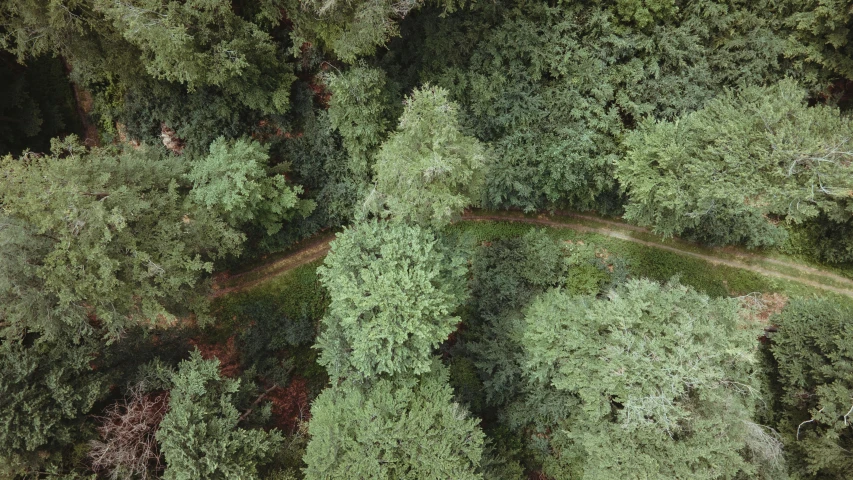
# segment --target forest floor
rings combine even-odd
[[[748,271],[769,277],[790,281],[853,298],[853,280],[827,269],[775,254],[764,254],[733,247],[708,247],[675,238],[665,240],[644,228],[614,220],[587,214],[556,212],[552,215],[538,214],[534,215],[508,211],[493,212],[483,211],[468,211],[462,217],[461,222],[499,222],[520,223],[560,229],[569,229],[582,233],[597,234],[701,260],[713,265],[720,265]],[[248,270],[233,275],[226,272],[218,274],[214,279],[213,297],[246,290],[298,267],[322,258],[329,251],[329,244],[334,238],[334,233],[326,233],[305,240],[287,252],[261,259],[262,263]]]

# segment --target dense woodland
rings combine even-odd
[[[0,478],[19,479],[601,479],[853,479],[853,298],[578,231],[462,219],[469,210],[535,215],[584,212],[647,228],[649,237],[784,259],[853,279],[853,5],[846,0],[496,0],[487,2],[392,0],[6,0],[0,8]],[[231,293],[220,291],[224,280],[305,248],[321,236],[334,236],[328,255]]]

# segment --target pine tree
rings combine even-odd
[[[546,435],[552,452],[546,462],[546,474],[559,478],[609,479],[614,478],[735,478],[740,475],[756,476],[757,468],[742,455],[749,453],[770,464],[778,458],[760,458],[762,444],[774,442],[772,436],[751,421],[758,392],[755,346],[756,326],[741,310],[738,299],[712,299],[673,282],[664,286],[645,280],[632,280],[603,299],[587,296],[575,296],[553,289],[533,302],[527,312],[523,343],[526,356],[524,373],[540,395],[551,388],[568,395],[569,415],[553,424]]]
[[[329,293],[331,301],[315,346],[322,351],[319,363],[327,368],[334,384],[341,377],[369,378],[382,374],[417,374],[429,371],[433,349],[453,331],[460,319],[451,314],[466,296],[464,277],[466,271],[464,260],[445,246],[429,231],[416,226],[376,221],[368,221],[348,228],[335,239],[323,266],[317,269],[320,280]]]
[[[312,419],[309,425],[310,441],[304,458],[307,465],[305,472],[307,479],[400,479],[425,480],[483,478],[476,472],[481,460],[484,437],[477,424],[477,420],[469,418],[466,409],[453,401],[446,367],[433,360],[429,373],[416,377],[397,375],[393,380],[381,379],[365,390],[348,382],[325,390],[312,405]]]
[[[240,414],[234,405],[234,397],[239,389],[239,381],[220,377],[218,360],[203,360],[199,351],[195,349],[188,360],[181,362],[178,371],[172,375],[173,387],[170,392],[169,409],[161,422],[156,435],[167,464],[164,474],[165,480],[218,479],[259,479],[258,467],[271,459],[282,446],[282,436],[276,431],[251,430],[239,428]]]
[[[780,313],[770,320],[779,328],[772,336],[773,377],[781,387],[781,393],[778,397],[778,412],[777,425],[784,438],[792,473],[796,473],[805,478],[843,479],[848,477],[853,465],[853,458],[849,453],[853,446],[853,386],[853,345],[850,341],[853,336],[853,311],[832,299],[814,299],[794,298]]]
[[[98,352],[98,343],[89,338],[78,338],[72,330],[66,330],[63,339],[54,342],[34,334],[0,340],[0,461],[9,462],[16,458],[27,459],[23,463],[39,464],[38,452],[46,452],[48,448],[67,447],[72,441],[77,440],[83,417],[88,414],[94,403],[107,393],[106,376],[93,370],[92,366]]]
[[[302,193],[302,188],[289,186],[283,174],[268,175],[268,149],[255,141],[245,139],[229,142],[221,137],[211,144],[209,156],[195,162],[187,176],[193,183],[191,198],[200,205],[218,212],[233,226],[238,227],[253,222],[265,228],[268,235],[273,235],[281,229],[283,221],[292,217],[295,209],[300,203],[297,195]],[[304,217],[313,207],[313,203],[301,202]]]
[[[808,223],[823,216],[837,224],[844,224],[853,218],[853,206],[849,193],[853,187],[853,155],[846,146],[853,137],[853,124],[835,108],[825,105],[807,106],[804,92],[793,81],[787,80],[770,87],[753,87],[729,93],[709,103],[701,110],[684,116],[676,121],[647,121],[626,138],[627,154],[617,165],[617,175],[630,196],[624,217],[642,225],[651,225],[655,231],[666,236],[685,234],[716,244],[779,245],[787,234],[777,220],[793,225]]]
[[[408,99],[397,129],[383,144],[377,158],[376,167],[376,189],[382,196],[393,218],[440,227],[446,224],[468,206],[478,203],[485,158],[484,148],[475,138],[464,135],[460,128],[458,106],[450,100],[447,89],[428,86],[415,90]]]
[[[218,216],[190,200],[182,183],[186,165],[175,157],[163,156],[154,149],[119,149],[113,147],[89,150],[69,138],[64,141],[55,141],[52,155],[43,156],[29,153],[18,159],[7,157],[0,161],[0,175],[5,185],[0,191],[0,203],[15,226],[0,229],[0,248],[0,253],[14,257],[16,252],[2,253],[8,248],[16,248],[34,261],[11,272],[18,277],[0,283],[6,290],[0,294],[24,301],[39,289],[45,299],[53,299],[42,311],[82,309],[109,333],[116,334],[127,325],[150,324],[169,319],[191,307],[204,314],[202,275],[212,270],[214,259],[239,251],[244,236],[226,225]],[[87,329],[82,316],[28,315],[13,304],[3,306],[4,316],[13,314],[16,328],[47,332],[56,321],[75,319],[74,329]]]

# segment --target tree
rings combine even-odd
[[[760,453],[762,444],[775,443],[772,437],[751,421],[758,390],[755,351],[756,324],[744,316],[737,299],[713,299],[673,282],[663,286],[647,280],[631,280],[604,299],[587,296],[575,296],[553,289],[533,302],[527,312],[523,343],[526,354],[525,373],[539,391],[551,387],[574,397],[569,416],[555,425],[548,435],[553,453],[546,463],[546,474],[559,478],[607,479],[612,478],[735,478],[738,474],[755,475],[757,470],[741,455],[745,452]]]
[[[853,189],[853,155],[847,146],[853,136],[853,124],[835,108],[827,105],[807,106],[804,92],[790,79],[769,87],[752,87],[728,94],[710,102],[701,110],[671,122],[648,120],[626,138],[627,154],[617,165],[617,176],[630,197],[624,218],[651,227],[665,236],[685,234],[716,244],[777,245],[786,237],[779,220],[795,225],[807,223],[823,215],[836,224],[843,224],[853,218],[853,205],[850,194]]]
[[[125,398],[107,407],[98,430],[103,441],[95,440],[90,442],[91,449],[88,455],[92,463],[92,469],[97,472],[107,470],[111,479],[124,478],[137,478],[148,479],[151,473],[158,473],[162,469],[161,456],[155,435],[168,407],[168,393],[146,393],[144,384],[140,383],[132,387]]]
[[[353,175],[365,180],[371,171],[373,156],[384,138],[389,126],[388,115],[389,105],[383,94],[386,82],[386,76],[383,70],[369,67],[364,64],[358,64],[343,73],[329,75],[328,82],[332,94],[328,111],[329,119],[333,128],[337,130],[343,138],[344,145],[350,157],[350,169]]]
[[[398,375],[392,380],[382,378],[365,391],[349,382],[325,390],[312,404],[312,419],[309,425],[310,439],[304,459],[307,465],[305,472],[307,479],[351,478],[356,479],[468,479],[483,478],[477,471],[481,460],[484,437],[478,426],[478,420],[469,418],[466,409],[453,401],[446,368],[434,360],[429,371],[418,378]]]
[[[193,183],[192,198],[196,203],[218,212],[233,226],[238,227],[254,221],[264,227],[270,236],[281,230],[281,222],[291,217],[299,202],[297,195],[303,192],[301,186],[289,187],[283,174],[268,175],[268,149],[254,141],[245,139],[229,142],[222,137],[211,143],[209,156],[194,163],[187,177]],[[313,203],[302,202],[303,215],[307,215],[313,207]]]
[[[163,2],[156,0],[94,0],[95,6],[124,38],[128,42],[140,49],[147,72],[155,77],[185,84],[191,90],[202,85],[216,85],[249,107],[268,113],[285,113],[289,106],[290,87],[295,78],[291,65],[279,59],[279,48],[263,27],[273,28],[282,20],[282,13],[274,1],[247,2],[246,10],[255,14],[248,20],[235,13],[231,2],[222,0],[209,1]]]
[[[458,106],[450,100],[447,89],[428,86],[416,90],[408,99],[397,130],[383,144],[377,158],[376,169],[376,189],[383,196],[392,216],[396,218],[439,227],[446,224],[466,207],[478,202],[485,158],[484,148],[475,138],[462,134],[458,118]]]
[[[354,63],[358,57],[374,54],[377,48],[383,45],[394,36],[400,36],[397,21],[413,9],[421,6],[422,0],[406,0],[395,3],[390,0],[369,0],[354,2],[344,2],[333,0],[289,0],[288,11],[293,13],[294,21],[293,42],[296,47],[305,43],[319,43],[345,63]]]
[[[850,23],[853,18],[853,12],[848,3],[842,0],[787,0],[780,5],[780,11],[785,15],[784,24],[791,31],[786,56],[798,59],[807,59],[824,67],[842,78],[851,78],[853,74],[853,42],[850,42]]]
[[[20,276],[0,283],[11,298],[39,300],[32,294],[40,288],[44,298],[56,300],[43,308],[48,310],[82,309],[108,333],[116,334],[127,325],[152,323],[170,319],[190,306],[200,313],[204,312],[202,275],[212,270],[213,260],[238,251],[244,236],[230,228],[216,215],[191,201],[181,183],[185,168],[183,161],[150,149],[97,148],[89,150],[70,139],[54,141],[52,155],[25,154],[19,159],[7,157],[0,160],[0,175],[5,186],[0,191],[0,204],[6,217],[14,220],[14,227],[0,228],[0,251],[17,246],[32,262],[8,272]],[[15,313],[16,328],[45,332],[57,321],[74,321],[74,329],[88,328],[82,315],[49,315],[33,317],[14,305],[5,305],[3,311]]]
[[[234,405],[234,397],[239,389],[239,381],[220,377],[218,360],[203,360],[199,351],[195,349],[188,360],[181,362],[178,370],[172,377],[173,387],[170,392],[169,409],[161,422],[156,436],[167,465],[163,475],[166,480],[186,480],[199,478],[220,479],[240,478],[247,479],[259,478],[257,468],[272,458],[282,446],[282,436],[276,431],[250,430],[239,428],[240,414]]]
[[[646,116],[668,119],[698,109],[728,86],[777,82],[785,72],[784,52],[789,41],[775,5],[767,2],[723,3],[713,0],[678,2],[663,0],[619,0],[603,2],[578,1],[556,3],[494,4],[476,3],[463,14],[445,16],[438,10],[420,12],[411,38],[427,38],[422,42],[410,41],[393,44],[385,60],[403,71],[417,70],[420,81],[446,87],[462,108],[464,130],[490,146],[490,161],[485,183],[484,203],[493,208],[515,207],[530,210],[549,208],[600,209],[620,214],[621,201],[612,166],[623,154],[621,138]]]
[[[331,296],[327,314],[322,318],[322,329],[315,346],[322,351],[318,362],[327,368],[333,383],[344,377],[368,378],[384,374],[418,374],[430,370],[432,350],[452,332],[460,320],[451,313],[465,298],[465,263],[430,232],[419,227],[370,220],[348,228],[338,235],[322,267],[318,268],[319,279]]]
[[[853,311],[831,298],[794,298],[771,320],[779,329],[771,335],[772,375],[781,388],[776,407],[777,413],[776,424],[784,437],[792,472],[807,478],[845,479],[853,467],[853,458],[849,453],[853,445],[853,432],[850,427],[853,417],[853,369],[850,360],[853,356],[853,326],[850,321]]]
[[[89,338],[76,339],[74,332],[66,330],[64,338],[56,341],[51,341],[34,334],[0,340],[0,438],[0,459],[7,463],[17,456],[24,458],[36,455],[41,449],[65,447],[77,439],[82,418],[88,413],[96,401],[106,394],[108,386],[104,375],[93,370],[92,365],[98,351],[98,344]]]

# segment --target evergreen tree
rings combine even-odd
[[[597,2],[583,1],[548,4],[543,2],[474,4],[471,10],[446,16],[435,10],[407,24],[411,40],[394,45],[387,61],[403,71],[418,71],[417,82],[428,82],[447,88],[464,111],[464,128],[491,146],[492,158],[485,184],[487,205],[495,207],[518,207],[530,210],[553,206],[618,211],[620,202],[612,167],[622,154],[621,137],[644,117],[671,118],[696,109],[728,87],[777,81],[783,75],[788,33],[782,28],[775,2],[663,1],[618,0]]]
[[[180,184],[186,167],[176,158],[162,155],[151,149],[86,149],[71,138],[61,142],[55,141],[52,155],[25,154],[20,160],[9,157],[0,160],[0,176],[4,183],[0,196],[5,215],[14,220],[16,227],[0,229],[0,236],[13,239],[0,242],[2,250],[18,245],[35,263],[14,270],[22,276],[0,284],[7,289],[2,294],[21,299],[32,298],[34,289],[41,289],[45,298],[54,298],[56,303],[45,308],[62,310],[82,308],[107,331],[116,334],[128,324],[149,324],[169,318],[193,305],[202,314],[204,304],[202,274],[212,271],[212,260],[238,251],[244,235],[227,226],[219,217],[192,202]],[[47,332],[49,324],[63,319],[56,315],[33,317],[18,309],[14,319],[22,323],[16,328]],[[74,330],[87,328],[80,315],[64,319],[75,319]],[[6,305],[3,310],[12,311],[18,307]],[[25,238],[34,238],[32,245]]]
[[[318,274],[331,299],[328,311],[322,320],[322,329],[315,346],[322,351],[318,362],[327,368],[333,383],[345,377],[368,378],[383,374],[418,374],[430,370],[432,350],[453,331],[460,320],[451,314],[466,296],[464,259],[456,255],[430,232],[419,227],[370,220],[348,228],[335,239],[323,266],[318,269]]]
[[[809,299],[797,298],[791,300],[781,313],[771,319],[778,328],[778,332],[773,334],[771,348],[775,378],[781,388],[777,408],[778,412],[777,425],[783,435],[792,472],[804,478],[846,479],[853,468],[853,457],[850,453],[853,446],[853,344],[850,340],[853,336],[853,311],[832,299]]]
[[[552,388],[571,395],[561,400],[568,403],[570,414],[553,426],[548,437],[552,453],[545,464],[547,475],[562,478],[608,479],[613,478],[735,478],[739,475],[756,476],[756,466],[742,456],[749,453],[758,457],[775,439],[751,421],[758,392],[755,351],[755,324],[743,314],[738,299],[713,299],[674,283],[663,286],[647,280],[631,280],[623,287],[612,291],[606,299],[570,295],[555,289],[533,301],[527,312],[523,341],[526,357],[524,372],[539,392]]]
[[[365,180],[371,171],[373,156],[384,138],[389,126],[388,115],[389,106],[384,95],[386,76],[383,70],[359,64],[342,73],[330,75],[328,82],[332,95],[329,105],[328,113],[331,124],[340,134],[350,158],[350,168],[352,175]]]
[[[224,93],[234,97],[247,106],[268,113],[284,113],[289,107],[290,86],[295,79],[291,65],[280,60],[279,48],[265,29],[278,25],[282,18],[281,10],[275,3],[266,1],[246,2],[243,12],[251,14],[247,20],[235,13],[232,2],[223,0],[191,0],[183,2],[162,2],[158,0],[131,0],[118,2],[110,0],[94,0],[95,9],[102,13],[127,42],[140,49],[146,70],[152,77],[183,83],[191,90],[199,86],[214,85],[222,88]]]
[[[626,139],[627,155],[617,165],[617,175],[630,196],[624,217],[642,225],[652,225],[655,231],[666,236],[684,234],[717,244],[778,245],[786,235],[776,219],[795,225],[814,221],[822,216],[840,226],[853,219],[853,206],[849,193],[853,187],[853,155],[847,147],[853,135],[853,124],[835,108],[825,105],[807,106],[804,92],[793,81],[787,80],[770,87],[755,87],[728,93],[700,110],[672,122],[647,120]]]
[[[453,401],[446,367],[433,360],[429,371],[418,378],[398,374],[393,380],[381,379],[365,390],[348,382],[325,390],[312,405],[312,419],[309,425],[310,440],[305,457],[307,479],[448,479],[474,479],[483,477],[477,471],[481,460],[484,437],[477,424],[477,420],[469,418],[466,409]]]
[[[277,431],[249,430],[238,427],[240,415],[234,404],[234,397],[239,389],[239,381],[220,377],[218,360],[204,360],[196,349],[189,359],[181,362],[178,371],[172,375],[173,387],[170,392],[169,410],[161,422],[156,435],[167,464],[164,474],[165,480],[216,479],[259,479],[257,468],[271,459],[282,446],[282,437]]]
[[[458,106],[450,100],[448,91],[439,87],[426,86],[421,89],[416,89],[407,100],[397,131],[386,140],[377,156],[376,171],[376,187],[394,218],[440,227],[446,224],[467,206],[478,203],[483,169],[485,161],[484,147],[474,138],[463,134],[458,123]]]
[[[63,339],[51,341],[33,334],[0,340],[0,461],[36,465],[42,462],[37,453],[46,454],[48,448],[66,447],[73,441],[78,439],[79,429],[83,419],[96,401],[103,397],[107,389],[104,375],[93,370],[92,365],[98,352],[98,344],[90,338],[77,338],[73,331],[66,331]]]
[[[333,0],[288,0],[288,11],[293,13],[295,27],[292,34],[294,45],[301,45],[307,42],[319,43],[328,51],[344,62],[353,63],[361,56],[371,55],[393,37],[400,35],[397,20],[405,16],[408,12],[422,4],[422,0],[406,0],[396,3],[389,0],[368,0],[353,2],[348,2]]]
[[[280,230],[282,221],[292,216],[294,208],[300,203],[296,195],[302,192],[301,187],[289,187],[283,174],[268,175],[268,149],[254,141],[245,139],[229,142],[221,137],[210,145],[210,154],[205,158],[194,163],[188,175],[188,179],[193,182],[192,199],[197,203],[218,212],[233,226],[238,227],[254,221],[264,227],[270,236]],[[311,202],[302,202],[302,209],[306,215],[314,208]]]

